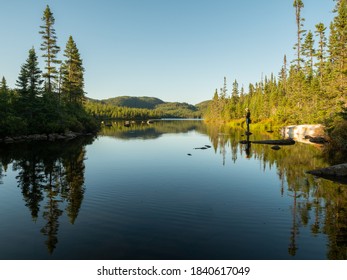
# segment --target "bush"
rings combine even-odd
[[[334,164],[342,163],[346,162],[347,154],[347,120],[336,120],[332,128],[329,132],[330,142],[328,146],[326,147],[325,151],[326,155],[328,158],[328,160]]]

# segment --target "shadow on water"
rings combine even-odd
[[[292,200],[291,212],[292,218],[292,224],[289,236],[288,253],[291,256],[295,256],[299,250],[297,240],[301,229],[309,227],[311,231],[312,237],[322,233],[328,237],[327,254],[327,259],[347,259],[347,182],[345,178],[338,180],[335,178],[318,178],[306,173],[306,171],[328,166],[328,164],[323,152],[322,147],[299,143],[289,147],[282,148],[276,151],[268,145],[251,144],[250,140],[257,140],[280,139],[280,135],[274,135],[271,133],[255,133],[250,135],[242,129],[233,129],[223,126],[208,126],[208,134],[216,152],[218,149],[223,156],[223,164],[225,164],[226,149],[230,149],[231,159],[235,163],[240,154],[249,159],[253,158],[261,162],[263,170],[276,168],[278,176],[281,182],[280,192],[282,196],[286,193]],[[239,144],[240,140],[246,144]]]
[[[36,142],[20,143],[0,146],[0,168],[1,172],[6,171],[11,162],[13,171],[17,172],[16,180],[21,191],[26,208],[27,207],[34,222],[41,216],[44,220],[45,224],[40,231],[46,238],[45,244],[49,253],[52,254],[56,247],[58,242],[59,218],[65,212],[68,217],[72,225],[76,220],[83,200],[85,188],[84,183],[84,174],[85,146],[90,144],[94,141],[92,137],[84,137],[65,142],[66,141],[52,142]]]

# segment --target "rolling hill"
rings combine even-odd
[[[146,110],[154,111],[162,117],[171,118],[201,118],[204,114],[208,107],[209,101],[205,101],[195,105],[187,104],[189,103],[173,102],[166,102],[158,98],[154,97],[150,97],[144,96],[140,97],[126,96],[120,96],[111,98],[99,100],[93,99],[88,99],[88,103],[101,104],[108,107],[135,109]]]

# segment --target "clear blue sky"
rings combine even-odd
[[[39,28],[43,12],[48,3],[56,20],[55,26],[59,46],[63,49],[60,53],[61,59],[69,35],[73,36],[82,56],[85,69],[85,89],[88,97],[100,99],[123,95],[136,96],[154,96],[166,101],[176,101],[194,104],[212,98],[215,89],[222,87],[225,75],[229,91],[235,79],[247,89],[249,83],[259,82],[262,75],[278,74],[283,63],[284,53],[290,62],[296,53],[293,49],[296,36],[295,13],[292,0],[97,0],[57,0],[53,1],[35,0],[0,0],[0,77],[5,76],[10,87],[14,87],[21,66],[27,58],[29,49],[33,46],[41,57]],[[303,0],[305,6],[301,15],[306,19],[304,28],[314,30],[315,24],[322,22],[328,27],[333,18],[334,0]],[[40,58],[40,68],[45,67]]]

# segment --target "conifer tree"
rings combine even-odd
[[[57,70],[56,65],[60,65],[61,61],[57,59],[57,55],[61,48],[57,44],[57,38],[54,27],[55,19],[48,5],[47,6],[43,14],[42,20],[45,24],[41,26],[40,25],[41,31],[39,32],[42,36],[43,41],[41,45],[41,50],[45,52],[43,55],[46,64],[45,68],[46,72],[42,75],[45,79],[45,89],[47,93],[52,93],[55,87],[57,78]]]
[[[297,42],[294,47],[295,50],[296,48],[297,53],[297,57],[295,61],[297,62],[297,70],[300,70],[301,68],[301,61],[302,63],[301,54],[302,35],[306,32],[302,29],[303,25],[304,18],[301,17],[301,11],[304,6],[302,0],[294,0],[293,6],[295,9],[296,18],[297,32]]]
[[[62,66],[62,91],[65,97],[65,100],[69,102],[80,103],[81,105],[84,95],[84,76],[83,78],[84,73],[84,69],[82,64],[82,60],[80,57],[79,51],[74,40],[71,35],[68,40],[64,54],[66,58]]]
[[[3,76],[1,81],[0,92],[2,94],[7,94],[9,89],[8,90],[7,82],[4,76]]]
[[[287,71],[288,73],[287,64],[287,59],[285,54],[283,60],[283,65],[280,72],[279,77],[280,75],[280,81],[282,84],[283,90],[285,94],[287,87]]]
[[[347,88],[347,0],[338,0],[335,11],[337,14],[334,19],[331,25],[329,47],[330,56],[330,60],[332,64],[332,69],[335,75],[337,89],[340,94],[346,93]]]
[[[38,66],[38,59],[34,48],[30,48],[28,58],[25,64],[22,65],[20,73],[16,84],[19,92],[23,97],[26,96],[30,99],[33,100],[36,96],[40,94],[42,81],[41,76],[41,71]]]
[[[316,30],[315,32],[319,39],[318,44],[318,48],[315,54],[318,60],[318,63],[316,64],[318,72],[318,74],[320,78],[320,83],[322,83],[323,73],[324,65],[326,57],[325,51],[327,44],[327,40],[325,34],[326,28],[323,23],[318,23],[320,24],[316,24]]]
[[[306,35],[304,43],[302,46],[302,55],[306,57],[307,58],[306,65],[306,71],[308,75],[308,76],[312,78],[313,72],[313,60],[315,53],[314,44],[314,40],[313,35],[311,31],[308,31],[307,35]]]

